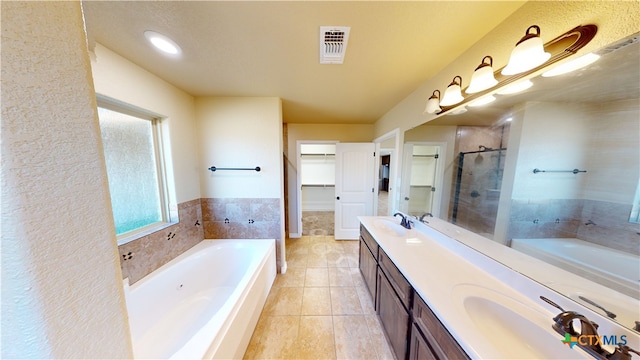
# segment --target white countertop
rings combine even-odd
[[[566,309],[578,311],[600,325],[599,335],[626,335],[629,346],[638,350],[640,343],[640,336],[526,277],[492,258],[507,258],[511,261],[530,263],[541,271],[546,264],[529,256],[479,236],[439,219],[429,218],[429,226],[415,220],[414,228],[401,235],[390,230],[383,225],[392,222],[399,225],[400,219],[392,217],[359,217],[361,222],[404,275],[418,293],[471,358],[483,358],[548,357],[548,349],[553,347],[553,358],[593,358],[577,347],[571,348],[561,343],[564,337],[551,331],[552,318],[560,312],[538,298],[543,295]],[[493,320],[501,316],[502,312],[492,313],[491,306],[485,307],[481,301],[478,308],[472,300],[485,297],[498,300],[519,314],[526,314],[526,319],[540,326],[527,326],[529,322],[522,323],[522,331],[511,331],[507,328],[492,328]],[[482,252],[491,254],[492,259],[443,233],[452,233],[464,235],[474,248],[479,248]],[[553,332],[552,337],[541,333],[535,336],[537,330]],[[536,353],[541,348],[547,348],[547,353]],[[604,347],[611,352],[614,347]],[[522,347],[522,343],[527,343],[526,349]],[[469,296],[475,297],[469,302]]]

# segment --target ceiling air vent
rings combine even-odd
[[[320,64],[342,64],[343,62],[349,36],[350,27],[338,26],[320,26]]]

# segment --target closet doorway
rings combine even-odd
[[[299,144],[300,164],[299,170],[301,191],[300,202],[302,229],[302,235],[334,235],[335,222],[335,181],[336,147],[335,142],[307,142]]]

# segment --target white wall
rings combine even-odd
[[[195,99],[200,160],[199,169],[201,188],[201,197],[206,198],[283,198],[282,112],[280,99],[271,97],[265,98],[221,98],[204,97]],[[251,168],[260,167],[262,171],[220,171],[212,172],[206,169],[212,166],[223,168]]]
[[[132,354],[115,233],[112,217],[88,53],[80,3],[76,1],[54,2],[12,2],[2,1],[2,165],[1,169],[2,213],[2,346],[0,358],[131,358]]]
[[[172,206],[188,201],[200,198],[200,173],[196,143],[196,129],[194,99],[192,96],[123,58],[100,44],[96,44],[92,64],[93,77],[97,93],[163,116],[163,131],[165,138],[165,146],[170,149],[165,154],[168,167],[168,180],[170,192],[170,201]]]
[[[584,171],[587,161],[586,150],[590,135],[587,119],[590,115],[589,110],[585,111],[585,106],[580,104],[573,104],[542,102],[531,102],[526,104],[524,111],[522,127],[519,144],[508,143],[508,149],[517,149],[517,163],[514,180],[512,199],[576,199],[581,198],[583,187],[587,177],[584,173],[575,174],[571,173],[533,173],[533,169],[537,168],[541,170],[571,170],[577,168]]]

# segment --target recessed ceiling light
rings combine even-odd
[[[162,34],[152,31],[145,31],[144,34],[146,38],[150,41],[153,46],[162,52],[169,55],[173,56],[177,56],[181,54],[181,50],[179,46],[172,40],[166,36]]]
[[[588,53],[588,54],[567,62],[561,64],[543,73],[541,77],[551,77],[568,73],[577,70],[593,63],[598,60],[600,56],[592,53]]]

